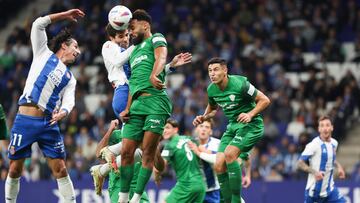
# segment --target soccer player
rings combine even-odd
[[[191,142],[188,143],[190,148],[196,155],[202,159],[202,165],[203,175],[205,182],[207,186],[206,195],[203,203],[223,202],[220,196],[220,188],[215,171],[214,166],[216,159],[216,155],[220,142],[220,140],[211,136],[213,123],[212,118],[200,124],[196,127],[195,131],[198,137],[199,142],[199,146]],[[245,165],[245,170],[246,174],[243,178],[243,187],[247,188],[251,183],[251,164],[249,158],[248,153],[245,154],[248,156],[242,156],[243,154],[240,155],[241,159],[238,160]]]
[[[298,162],[298,167],[305,172],[309,173],[305,193],[305,203],[324,203],[328,202],[335,203],[345,203],[346,201],[344,197],[340,194],[338,190],[334,185],[333,175],[335,166],[336,166],[338,170],[339,178],[344,179],[345,175],[344,169],[336,159],[336,153],[338,142],[332,138],[333,126],[330,118],[326,116],[321,116],[318,122],[318,128],[319,136],[315,138],[309,143],[306,146]],[[305,163],[309,161],[309,164]]]
[[[124,111],[127,104],[129,91],[128,81],[130,77],[131,73],[130,66],[128,62],[130,55],[134,49],[133,45],[129,47],[129,33],[127,29],[123,30],[117,30],[113,28],[109,23],[105,28],[108,36],[109,40],[104,43],[102,49],[102,54],[104,61],[105,66],[108,72],[108,80],[112,85],[114,89],[114,94],[112,104],[113,110],[117,118],[121,112]],[[190,53],[180,53],[174,57],[171,63],[167,64],[165,68],[166,72],[170,72],[176,70],[173,68],[186,64],[190,62],[192,57]]]
[[[172,105],[165,90],[165,73],[164,69],[167,56],[167,45],[166,40],[161,33],[151,34],[151,17],[145,10],[136,10],[133,14],[129,27],[133,43],[135,47],[130,57],[131,75],[129,82],[130,94],[127,107],[120,115],[123,121],[127,120],[124,126],[123,133],[123,146],[121,152],[122,157],[120,170],[121,180],[121,191],[119,195],[119,202],[122,203],[128,202],[129,191],[134,169],[134,151],[142,141],[143,152],[142,165],[140,170],[134,195],[130,202],[133,203],[138,202],[151,176],[154,164],[154,158],[158,144],[162,134],[166,119],[169,118],[172,110]]]
[[[73,63],[80,53],[77,41],[71,35],[67,30],[62,31],[52,39],[52,46],[50,50],[47,45],[47,39],[45,28],[50,24],[62,20],[67,20],[76,22],[79,17],[86,15],[78,9],[72,9],[67,11],[48,15],[44,17],[39,17],[33,22],[31,32],[31,38],[33,53],[33,59],[23,93],[18,101],[19,107],[11,133],[11,138],[8,150],[8,156],[10,160],[9,174],[8,174],[5,185],[5,198],[7,203],[16,202],[17,197],[19,190],[19,180],[23,169],[25,158],[31,157],[31,145],[35,142],[37,142],[47,160],[49,166],[58,184],[59,192],[66,202],[75,202],[75,194],[72,182],[67,172],[65,164],[65,151],[62,137],[58,126],[56,123],[69,114],[73,107],[75,102],[75,91],[76,81],[68,66]]]
[[[240,202],[241,187],[242,179],[240,166],[237,160],[241,153],[248,153],[258,141],[262,138],[264,126],[263,121],[259,113],[265,109],[269,105],[270,101],[262,92],[258,90],[248,81],[246,77],[228,74],[227,64],[225,60],[220,58],[211,58],[208,63],[208,73],[212,83],[207,87],[208,97],[208,104],[204,114],[197,116],[192,123],[196,126],[209,119],[215,116],[218,106],[222,107],[225,115],[229,119],[229,124],[221,139],[220,145],[216,157],[215,169],[217,174],[220,185],[220,189],[225,202]]]
[[[174,188],[170,192],[166,198],[165,203],[199,203],[203,202],[205,195],[205,186],[200,169],[198,157],[189,148],[187,143],[191,141],[192,137],[188,136],[182,136],[178,135],[178,125],[177,121],[172,119],[168,119],[164,128],[163,138],[170,141],[165,145],[161,155],[165,159],[165,163],[171,164],[174,170],[175,170],[177,182]],[[156,180],[162,179],[157,177],[161,174],[156,172],[154,176],[157,176]]]
[[[103,164],[99,165],[92,166],[90,170],[94,180],[95,189],[97,194],[101,196],[102,185],[103,187],[103,182],[106,176],[109,175],[109,184],[108,188],[110,199],[112,203],[118,203],[118,194],[120,190],[120,175],[112,170],[109,164]],[[96,155],[99,157],[101,149],[108,145],[112,145],[121,143],[122,138],[121,131],[115,128],[119,125],[119,121],[116,119],[111,121],[110,125],[108,130],[97,146]],[[141,164],[141,156],[142,152],[139,148],[135,152],[135,165],[134,174],[131,185],[130,192],[130,197],[132,197],[134,188],[135,190],[137,178]],[[149,202],[148,197],[145,191],[142,195],[140,202],[144,203]],[[121,165],[121,156],[116,156],[116,164]]]
[[[8,131],[6,123],[6,118],[5,113],[1,104],[0,105],[0,140],[4,140],[8,139]]]

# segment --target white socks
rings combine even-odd
[[[102,177],[106,177],[108,175],[111,170],[111,168],[109,164],[102,164],[100,167],[99,172],[100,170],[100,174]]]
[[[76,201],[75,197],[75,193],[74,189],[73,184],[68,174],[66,177],[61,178],[57,179],[58,187],[60,193],[64,199],[64,202],[67,203],[75,203]]]
[[[122,142],[119,142],[119,143],[109,146],[108,147],[109,150],[116,156],[120,155],[122,146]]]
[[[119,195],[118,203],[128,203],[129,193],[125,193],[119,192],[118,196]]]
[[[132,198],[129,203],[139,203],[141,198],[141,195],[136,193],[135,192]]]
[[[18,195],[20,186],[19,183],[20,178],[12,178],[8,175],[6,179],[5,186],[5,202],[8,203],[16,203],[17,195]]]

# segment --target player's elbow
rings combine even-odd
[[[265,94],[262,99],[264,106],[266,107],[270,105],[271,101]]]

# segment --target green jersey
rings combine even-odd
[[[167,160],[169,164],[171,164],[175,171],[178,184],[179,183],[190,183],[202,181],[202,175],[200,171],[199,162],[198,158],[187,145],[187,142],[191,140],[191,137],[187,136],[174,135],[170,140],[165,146],[161,154],[162,157]]]
[[[246,77],[234,75],[228,75],[228,83],[226,87],[222,92],[216,84],[212,83],[208,86],[207,90],[208,96],[208,101],[211,106],[215,106],[217,105],[222,108],[225,115],[228,119],[230,123],[236,122],[237,118],[240,113],[246,113],[252,110],[256,106],[255,99],[257,93],[257,89],[248,81]]]
[[[166,95],[165,89],[159,90],[153,87],[149,79],[155,62],[154,50],[158,47],[167,47],[167,42],[163,35],[159,33],[157,33],[146,39],[141,43],[136,46],[130,56],[131,76],[129,80],[130,92],[132,96],[136,98],[141,92],[145,92],[154,95]],[[162,82],[165,82],[165,69],[158,77]]]
[[[3,140],[8,139],[8,131],[6,123],[6,118],[5,113],[1,104],[0,105],[0,140]]]

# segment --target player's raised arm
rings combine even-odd
[[[214,117],[216,114],[218,107],[217,105],[211,105],[209,102],[208,104],[205,111],[203,115],[196,116],[194,120],[193,121],[193,125],[196,126],[200,124],[206,120],[208,120]]]
[[[32,25],[31,34],[30,38],[31,38],[32,45],[33,51],[34,56],[35,56],[41,53],[45,50],[48,49],[47,46],[47,38],[46,34],[45,29],[49,24],[62,20],[68,20],[76,22],[77,18],[84,17],[85,15],[81,10],[77,9],[72,9],[67,11],[48,15],[43,17],[40,17],[35,20]]]
[[[165,68],[165,72],[168,73],[175,71],[175,68],[185,65],[191,62],[192,58],[192,54],[188,52],[184,53],[182,53],[178,54],[174,57],[170,63],[166,64]]]
[[[153,68],[153,70],[150,76],[150,81],[155,88],[159,89],[163,89],[165,85],[162,82],[158,77],[160,73],[164,70],[165,65],[167,56],[167,49],[165,46],[161,46],[156,48],[155,47],[154,54],[155,58],[155,62]]]

